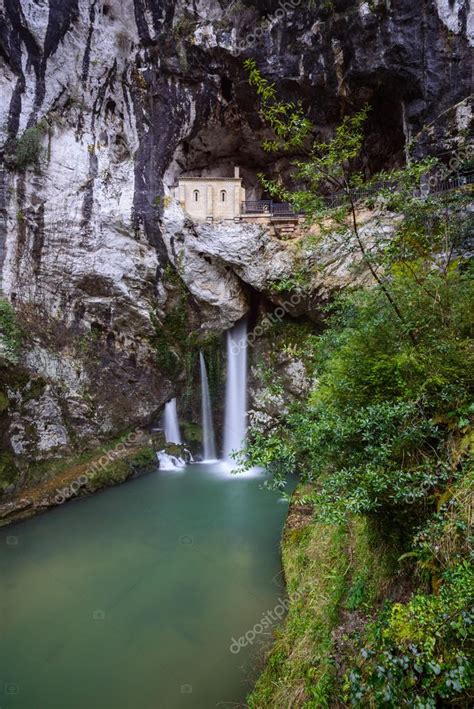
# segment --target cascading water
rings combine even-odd
[[[213,422],[207,372],[205,360],[201,351],[200,354],[201,395],[202,420],[203,440],[203,451],[205,461],[216,460],[216,448]]]
[[[165,437],[167,443],[182,445],[182,441],[180,431],[177,413],[176,399],[175,398],[166,403],[163,418],[163,426]],[[173,471],[186,468],[186,461],[182,458],[177,456],[171,455],[164,450],[156,453],[159,464],[161,470]]]
[[[242,448],[246,436],[247,416],[247,324],[243,320],[227,333],[227,372],[223,458],[230,463],[234,463],[231,453]]]
[[[164,411],[164,423],[163,423],[166,442],[169,443],[173,443],[181,445],[182,443],[178,420],[176,404],[176,399],[173,399],[166,403]]]

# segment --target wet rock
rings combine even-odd
[[[274,289],[274,284],[293,275],[302,256],[255,225],[191,225],[175,207],[165,208],[177,176],[183,173],[227,174],[233,163],[241,165],[249,198],[262,196],[258,171],[287,180],[292,157],[276,159],[260,149],[264,129],[243,69],[243,59],[251,55],[284,96],[302,100],[322,138],[328,137],[343,112],[355,110],[368,102],[372,107],[361,169],[369,172],[404,162],[407,141],[417,138],[420,154],[454,151],[472,123],[470,105],[473,13],[468,0],[440,0],[361,3],[357,0],[336,0],[331,8],[295,3],[278,19],[279,2],[258,0],[235,3],[152,0],[102,4],[81,0],[39,3],[32,0],[6,2],[0,38],[0,282],[4,295],[16,304],[31,334],[22,354],[22,364],[32,377],[44,377],[49,394],[35,396],[28,412],[21,397],[11,408],[12,443],[20,455],[53,455],[71,445],[86,445],[140,422],[150,421],[183,380],[183,367],[165,373],[157,361],[154,342],[157,326],[176,305],[163,276],[171,262],[186,284],[193,328],[201,334],[225,329],[247,312],[252,291],[258,291],[275,305],[285,304],[286,294]],[[364,278],[345,243],[323,244],[302,254],[310,269],[311,298],[303,298],[290,314],[318,317],[321,304],[345,284]],[[20,139],[31,128],[41,156],[25,165],[15,165],[15,140]],[[261,29],[257,45],[249,41],[256,29]]]

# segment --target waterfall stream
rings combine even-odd
[[[216,459],[216,451],[215,438],[210,397],[208,379],[206,365],[203,353],[200,351],[201,396],[202,423],[203,439],[203,447],[204,461],[208,462]]]
[[[231,452],[241,449],[246,437],[247,411],[247,324],[243,320],[227,333],[227,375],[226,390],[224,436],[223,456],[225,461],[233,463]]]
[[[164,413],[164,420],[163,424],[166,441],[168,443],[182,444],[182,442],[178,420],[176,402],[175,398],[166,403]]]

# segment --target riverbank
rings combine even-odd
[[[302,495],[310,490],[301,486],[294,493],[282,539],[282,561],[290,603],[288,615],[282,627],[275,632],[274,643],[266,659],[263,671],[247,701],[250,709],[266,709],[291,706],[332,707],[347,706],[344,700],[344,675],[357,653],[358,640],[386,600],[404,600],[410,592],[410,578],[396,567],[397,553],[375,540],[366,521],[358,519],[345,524],[325,524],[318,522],[316,512],[312,506],[300,503]]]
[[[137,430],[108,443],[98,449],[60,460],[44,462],[35,466],[35,473],[32,477],[37,478],[38,482],[34,482],[26,488],[4,496],[0,503],[0,527],[28,518],[78,497],[89,495],[111,486],[122,484],[140,472],[144,472],[156,466],[156,452],[150,436],[145,431]]]

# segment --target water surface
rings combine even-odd
[[[236,477],[220,472],[216,466],[192,465],[180,472],[158,471],[106,492],[63,506],[31,520],[0,530],[0,703],[1,709],[202,709],[242,702],[256,673],[256,646],[269,635],[258,635],[254,644],[233,655],[230,651],[231,637],[239,638],[259,622],[263,614],[273,609],[282,595],[279,552],[279,540],[287,508],[276,495],[261,489],[262,477]]]

